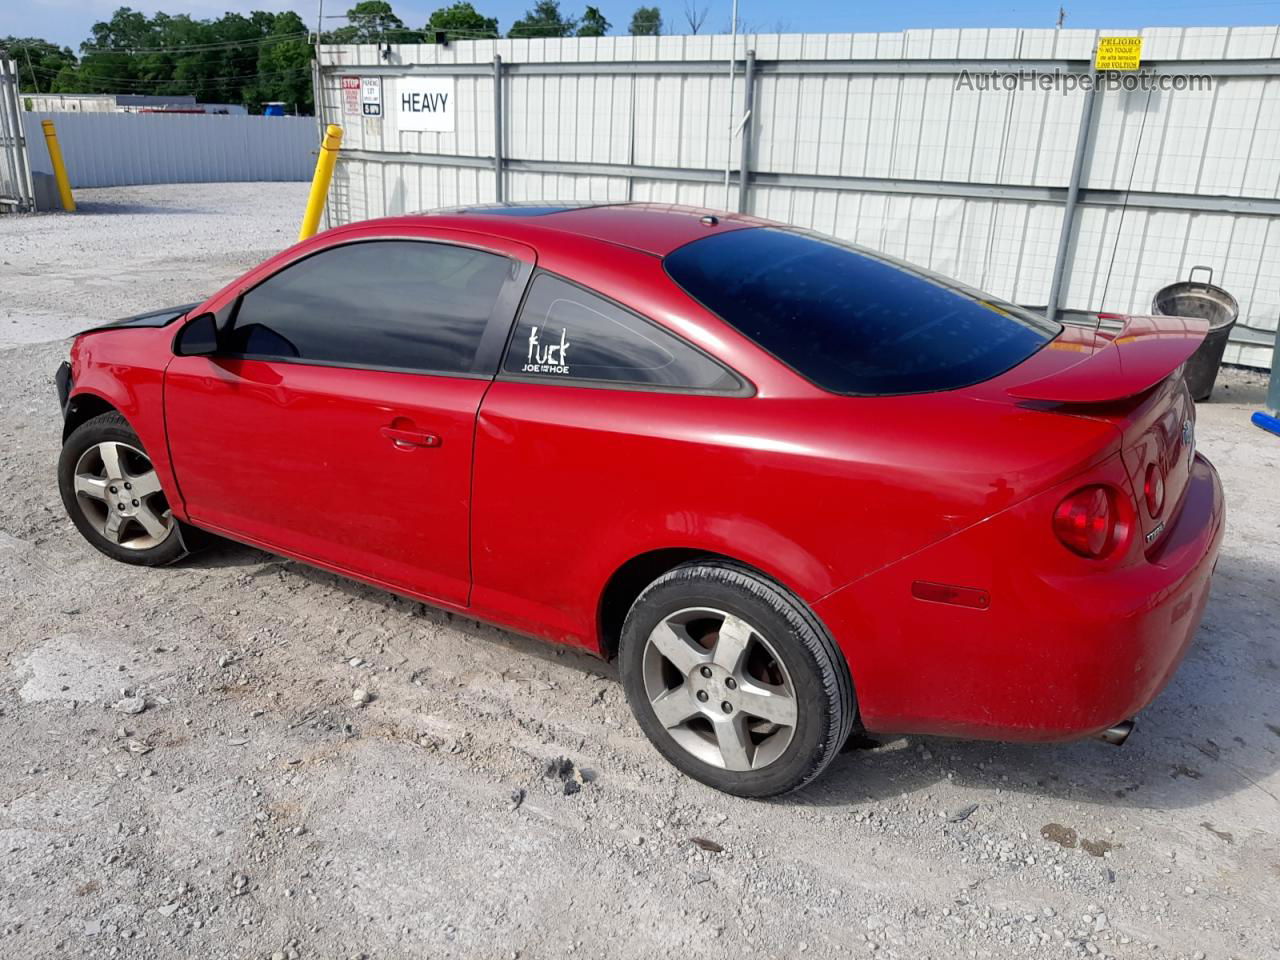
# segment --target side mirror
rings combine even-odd
[[[174,351],[177,356],[210,356],[217,352],[219,345],[219,338],[216,317],[211,313],[205,313],[198,316],[185,324],[175,339]]]

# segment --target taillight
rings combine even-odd
[[[1056,508],[1053,519],[1054,531],[1062,543],[1073,552],[1088,558],[1103,558],[1116,547],[1124,531],[1115,496],[1111,488],[1102,486],[1089,486],[1076,491],[1064,499]]]
[[[1164,504],[1165,492],[1164,480],[1160,470],[1156,464],[1152,463],[1148,465],[1145,475],[1143,491],[1148,514],[1153,520],[1160,515]]]

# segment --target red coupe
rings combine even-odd
[[[85,539],[111,558],[152,566],[183,557],[195,528],[303,560],[413,598],[615,659],[638,722],[660,752],[691,777],[738,795],[771,796],[811,781],[857,730],[1047,741],[1102,735],[1118,743],[1175,670],[1201,619],[1223,530],[1224,502],[1215,469],[1194,450],[1194,409],[1180,369],[1205,334],[1203,321],[1129,316],[1118,334],[1070,327],[845,242],[746,217],[647,205],[477,207],[359,223],[326,232],[273,257],[201,304],[143,315],[80,334],[57,378],[66,423],[58,476],[65,507]]]

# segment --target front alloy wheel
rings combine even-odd
[[[165,499],[156,473],[143,451],[126,443],[108,440],[90,446],[80,456],[75,467],[74,484],[78,505],[95,531],[112,543],[131,550],[143,550],[155,547],[172,534],[175,521]]]
[[[104,554],[127,563],[152,566],[170,563],[186,553],[177,519],[173,515],[158,476],[138,436],[121,415],[112,411],[93,418],[77,427],[65,440],[58,464],[58,480],[63,503],[74,525],[89,543]]]

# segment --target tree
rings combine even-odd
[[[472,3],[459,0],[450,6],[440,8],[431,14],[424,31],[428,42],[434,42],[434,30],[444,30],[448,34],[457,34],[459,39],[474,39],[498,36],[498,19],[484,16],[476,11]]]
[[[532,10],[527,11],[525,17],[514,22],[508,34],[509,37],[567,37],[572,35],[578,23],[574,18],[564,18],[561,14],[558,0],[538,0]]]
[[[634,36],[656,36],[661,35],[663,24],[660,9],[656,6],[639,6],[633,14],[628,32]]]
[[[144,14],[127,7],[120,7],[113,14],[110,20],[96,22],[91,29],[91,38],[82,45],[82,49],[106,50],[110,49],[123,50],[153,46],[156,39],[157,28]]]
[[[611,25],[597,7],[588,5],[580,22],[577,32],[578,37],[600,37],[606,35]]]
[[[312,113],[314,108],[310,66],[315,50],[308,41],[306,26],[299,15],[290,10],[276,15],[267,41],[258,46],[257,71],[259,75],[243,88],[243,103],[256,113],[264,102],[279,101],[301,113]]]
[[[64,67],[55,79],[52,92],[181,95],[191,95],[202,101],[242,104],[256,113],[264,101],[282,100],[304,113],[312,108],[310,64],[313,53],[304,21],[297,14],[254,11],[246,15],[229,13],[216,20],[197,20],[185,15],[171,16],[161,13],[150,17],[127,8],[119,8],[109,20],[94,24],[90,38],[81,46],[82,56],[78,69]],[[351,12],[356,30],[375,31],[390,6],[373,0],[373,8],[359,3]]]
[[[81,46],[82,58],[77,77],[79,92],[190,95],[209,102],[240,102],[246,77],[256,75],[258,51],[252,44],[266,36],[275,20],[275,14],[256,12],[246,16],[231,13],[216,21],[194,20],[187,15],[171,16],[159,12],[153,18],[127,8],[120,8],[107,20],[93,25],[90,39]]]
[[[19,81],[19,91],[24,92],[50,91],[55,80],[64,69],[74,70],[77,64],[76,57],[69,48],[60,48],[53,44],[39,38],[21,38],[9,36],[0,38],[0,51],[7,51],[9,58],[16,61]]]
[[[685,0],[684,15],[690,29],[690,33],[696,35],[704,24],[709,12],[709,7],[705,5],[699,7],[694,0]]]
[[[423,42],[424,36],[422,32],[406,28],[403,22],[394,12],[389,2],[385,0],[361,0],[347,11],[348,25],[332,31],[331,40],[336,43],[376,43],[380,42],[403,43]]]

